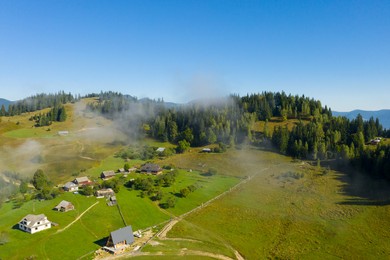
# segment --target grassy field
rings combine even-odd
[[[243,164],[246,168],[253,167],[253,174],[260,165],[265,165],[267,169],[253,177],[247,183],[201,210],[189,215],[185,220],[175,225],[168,236],[198,240],[217,245],[229,244],[247,259],[277,258],[286,259],[330,259],[337,258],[358,259],[386,259],[390,253],[390,247],[388,241],[390,234],[390,205],[386,204],[382,205],[359,203],[347,203],[360,199],[345,192],[343,187],[357,184],[353,182],[346,182],[342,173],[327,171],[301,163],[286,162],[286,157],[277,158],[262,151],[253,152],[252,162],[247,162]],[[150,250],[164,250],[158,247]],[[219,160],[214,157],[214,161]]]

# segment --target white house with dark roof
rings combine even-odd
[[[29,214],[23,218],[19,223],[19,229],[32,234],[51,228],[51,223],[44,214],[37,215]]]
[[[71,192],[76,191],[78,191],[78,185],[73,182],[67,182],[63,187],[64,190],[67,191]]]

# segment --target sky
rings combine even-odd
[[[236,94],[243,95],[268,91],[282,91],[294,95],[303,95],[316,99],[336,111],[349,111],[354,109],[377,110],[390,108],[390,1],[386,0],[342,0],[253,1],[227,0],[165,0],[161,1],[139,0],[124,1],[98,0],[58,0],[52,1],[32,0],[0,0],[0,97],[12,100],[17,100],[39,93],[54,93],[61,90],[81,95],[111,90],[139,97],[162,98],[166,101],[182,103],[201,98]]]

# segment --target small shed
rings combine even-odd
[[[117,201],[116,196],[110,196],[110,197],[107,203],[108,206],[113,206],[117,205]]]
[[[156,150],[157,153],[161,153],[165,151],[165,148],[164,147],[160,147],[157,149]]]
[[[60,202],[54,209],[58,211],[65,212],[72,210],[76,209],[75,208],[74,205],[70,202],[64,200]]]
[[[63,136],[65,136],[69,134],[69,131],[58,131],[58,135]]]

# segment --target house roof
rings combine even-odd
[[[152,172],[157,172],[162,170],[160,166],[156,164],[148,163],[147,163],[141,167],[141,171]]]
[[[91,181],[87,178],[89,177],[83,176],[85,177],[79,177],[75,179],[75,182],[80,183],[85,182],[89,182]]]
[[[33,214],[29,214],[23,218],[20,222],[24,221],[24,220],[28,222],[32,222],[26,226],[32,227],[30,226],[32,226],[36,223],[40,221],[44,221],[46,218],[47,217],[43,214],[35,215]]]
[[[114,193],[114,191],[110,188],[106,188],[108,189],[101,189],[96,192],[100,193]]]
[[[132,228],[131,226],[127,226],[125,227],[112,232],[111,233],[110,235],[113,243],[115,245],[121,242],[126,241],[126,244],[131,244],[134,242],[134,238]]]
[[[68,188],[77,187],[77,185],[73,182],[68,182],[62,187]]]
[[[103,171],[102,174],[103,176],[108,177],[114,176],[117,174],[112,170],[108,170],[110,171]]]
[[[63,208],[67,208],[68,206],[72,205],[72,203],[64,200],[60,202],[55,208],[57,209],[61,209],[63,206]]]

